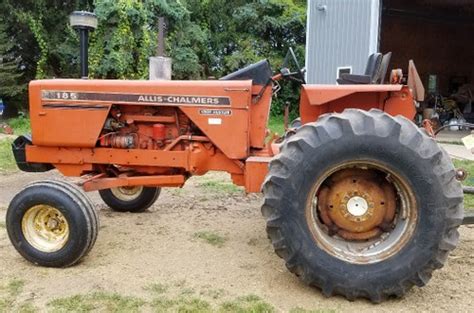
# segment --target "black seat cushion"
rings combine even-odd
[[[382,53],[375,53],[369,56],[364,75],[350,74],[344,74],[337,80],[338,84],[371,84],[375,83],[375,79],[377,79],[377,74],[379,73],[380,67],[382,60]]]

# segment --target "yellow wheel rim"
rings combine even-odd
[[[23,234],[28,243],[36,249],[43,252],[48,253],[57,252],[65,246],[68,240],[70,231],[68,223],[64,215],[57,209],[48,205],[36,205],[27,210],[22,219],[22,228]]]
[[[125,202],[132,201],[138,198],[142,194],[143,190],[143,186],[134,186],[130,187],[122,187],[112,188],[110,189],[113,195],[118,199]]]

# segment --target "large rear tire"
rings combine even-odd
[[[320,288],[325,296],[339,294],[351,300],[360,297],[367,298],[374,302],[380,302],[390,296],[402,297],[413,285],[422,286],[428,282],[433,271],[443,266],[450,251],[457,246],[459,235],[457,229],[463,218],[463,195],[461,184],[455,179],[455,170],[449,157],[436,142],[421,131],[410,121],[400,116],[393,117],[378,110],[366,111],[351,109],[339,114],[330,114],[320,117],[317,122],[304,125],[282,147],[280,152],[270,164],[270,170],[263,187],[265,198],[262,212],[267,221],[267,232],[272,242],[276,253],[286,261],[286,267],[308,284]]]
[[[97,238],[99,224],[97,215],[90,200],[75,186],[68,183],[56,181],[39,181],[29,185],[14,197],[7,210],[6,223],[8,235],[16,250],[26,259],[35,264],[48,267],[67,267],[78,263],[92,248]]]
[[[134,187],[122,187],[100,190],[99,193],[103,201],[113,210],[119,212],[123,212],[142,213],[155,203],[160,194],[162,188],[150,187],[136,186]]]

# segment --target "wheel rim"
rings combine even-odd
[[[386,165],[372,161],[353,161],[336,166],[324,173],[314,184],[306,205],[306,219],[314,240],[318,246],[329,254],[349,263],[358,264],[369,264],[384,261],[397,253],[403,248],[413,235],[418,219],[416,198],[408,182]]]
[[[134,186],[132,187],[122,187],[112,188],[110,189],[112,193],[117,199],[128,202],[128,201],[132,201],[138,198],[141,194],[143,190],[143,186]]]
[[[70,235],[69,225],[65,217],[57,208],[47,205],[36,205],[27,210],[22,219],[22,231],[27,242],[36,249],[43,252],[50,253],[61,250],[66,244]]]

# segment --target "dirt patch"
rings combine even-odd
[[[235,308],[238,299],[261,299],[263,307],[270,304],[278,311],[286,312],[298,307],[310,310],[324,310],[342,312],[392,312],[396,311],[467,312],[473,309],[474,282],[472,271],[474,264],[473,250],[474,228],[461,226],[461,244],[450,257],[446,267],[435,273],[427,287],[414,289],[403,299],[389,301],[377,306],[363,300],[351,302],[339,297],[324,298],[318,290],[307,287],[286,269],[283,261],[276,256],[266,236],[264,221],[260,213],[261,195],[245,195],[241,189],[230,189],[228,176],[224,174],[211,174],[204,177],[191,179],[184,189],[166,189],[149,212],[142,214],[126,214],[112,212],[102,203],[96,193],[89,194],[100,213],[101,226],[98,240],[93,250],[79,265],[66,269],[50,269],[33,266],[21,258],[10,244],[3,224],[6,208],[14,195],[26,184],[35,180],[60,177],[56,172],[37,174],[18,173],[0,176],[0,298],[11,299],[7,286],[14,282],[21,282],[22,288],[16,291],[15,299],[10,304],[18,308],[22,306],[51,310],[58,304],[86,305],[82,301],[111,301],[116,298],[141,310],[153,310],[153,304],[198,305],[210,304],[212,308]],[[177,298],[184,299],[184,304],[176,303]]]

